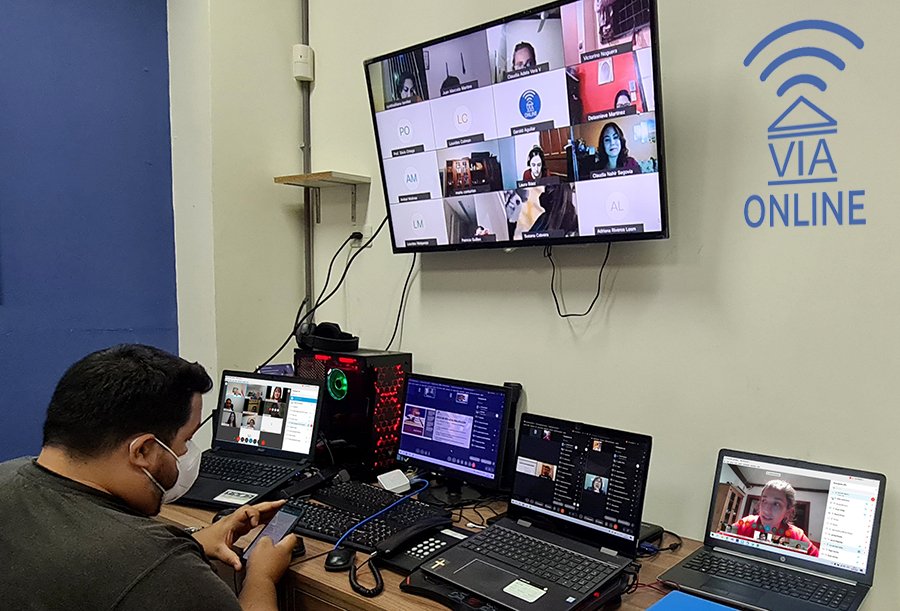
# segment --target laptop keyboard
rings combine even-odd
[[[230,482],[262,486],[270,485],[279,479],[296,471],[294,466],[265,464],[253,461],[248,461],[236,458],[206,454],[202,456],[200,470],[203,475]]]
[[[780,570],[762,563],[748,562],[707,552],[701,552],[684,564],[685,568],[748,584],[787,596],[805,600],[842,611],[849,609],[856,599],[856,592],[846,586],[835,584],[824,584],[819,580],[788,570]]]
[[[503,562],[547,580],[582,593],[586,593],[597,586],[602,579],[615,571],[617,567],[573,551],[500,526],[494,526],[461,543],[460,546]]]

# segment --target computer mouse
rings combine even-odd
[[[215,523],[225,517],[231,514],[236,511],[237,507],[232,508],[231,507],[225,508],[221,510],[214,515],[212,519],[212,523]]]
[[[329,552],[326,557],[325,564],[326,571],[340,571],[349,570],[353,563],[355,558],[356,552],[348,548],[340,547]]]

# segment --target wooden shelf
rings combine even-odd
[[[312,188],[325,188],[341,186],[349,186],[366,185],[371,183],[370,177],[331,171],[284,176],[278,176],[274,178],[275,183]]]

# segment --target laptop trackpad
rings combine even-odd
[[[463,575],[475,583],[493,586],[501,589],[507,594],[532,604],[547,592],[543,589],[536,587],[520,579],[513,573],[478,559],[476,559],[457,571],[456,575]]]
[[[702,591],[710,593],[723,598],[745,603],[752,604],[756,602],[762,597],[763,593],[754,588],[743,586],[734,582],[712,577],[700,588]]]

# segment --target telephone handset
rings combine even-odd
[[[375,545],[375,550],[377,554],[376,558],[388,558],[396,554],[407,547],[406,543],[416,541],[430,531],[451,526],[453,519],[449,516],[429,516],[418,521],[414,524],[398,532]]]

